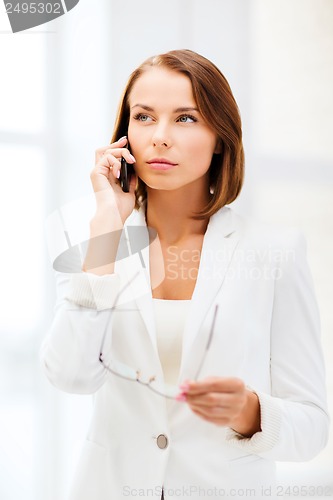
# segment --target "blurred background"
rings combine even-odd
[[[300,228],[304,231],[308,244],[308,258],[313,274],[322,320],[322,337],[326,361],[330,411],[333,415],[333,299],[332,271],[333,237],[333,2],[328,0],[101,0],[97,2],[80,0],[79,4],[66,15],[46,24],[21,33],[12,34],[3,4],[0,15],[0,169],[1,237],[0,321],[0,500],[64,500],[88,425],[91,411],[91,397],[62,394],[47,382],[39,366],[38,351],[52,318],[55,295],[53,276],[45,239],[45,222],[48,215],[62,205],[90,193],[89,174],[93,166],[95,148],[108,145],[121,92],[131,71],[148,56],[177,48],[190,48],[211,59],[222,71],[231,85],[242,115],[246,156],[246,179],[240,197],[231,205],[239,212],[261,220]],[[310,463],[279,463],[279,485],[318,486],[317,495],[320,499],[327,494],[326,486],[333,488],[333,440],[332,436],[327,448]]]

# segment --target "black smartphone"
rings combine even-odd
[[[120,179],[119,177],[121,187],[124,193],[125,192],[129,192],[129,189],[131,177],[134,170],[132,164],[128,164],[124,158],[122,156],[121,160]]]

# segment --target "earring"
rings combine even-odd
[[[215,190],[213,186],[210,186],[210,190],[209,188],[210,194],[214,194]]]

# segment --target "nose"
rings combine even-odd
[[[171,146],[171,140],[167,125],[160,122],[154,127],[154,131],[152,137],[152,142],[155,148],[156,147],[162,146],[168,148]]]

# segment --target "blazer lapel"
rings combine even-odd
[[[139,276],[135,278],[130,286],[133,292],[132,294],[135,299],[137,307],[141,315],[153,345],[158,356],[155,321],[153,311],[153,305],[151,289],[151,284],[149,268],[149,244],[150,240],[149,235],[149,230],[146,224],[144,207],[137,211],[135,210],[126,222],[124,230],[122,248],[126,248],[125,253],[130,256],[124,268],[128,282],[139,272]],[[153,244],[158,244],[158,239],[155,238]]]
[[[241,225],[240,218],[228,207],[223,207],[210,219],[204,239],[198,276],[183,336],[182,357],[180,372],[180,376],[191,361],[190,351],[194,341],[198,334],[209,308],[214,304],[214,300],[224,281],[227,271],[241,235]],[[139,209],[129,218],[125,226],[123,246],[128,248],[128,255],[133,255],[124,268],[128,280],[132,279],[139,267],[141,276],[131,286],[135,291],[133,295],[148,332],[150,338],[158,356],[155,325],[149,268],[149,236],[143,209]],[[153,244],[158,244],[158,238],[155,239]],[[160,268],[163,269],[163,261]]]
[[[217,294],[222,287],[230,264],[241,235],[241,224],[240,220],[234,212],[228,207],[224,207],[217,213],[211,217],[204,239],[197,281],[192,298],[190,310],[183,337],[182,358],[180,370],[180,380],[184,371],[189,372],[194,376],[193,360],[190,355],[192,346],[200,330],[202,324],[210,307],[214,306],[214,301]]]

